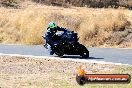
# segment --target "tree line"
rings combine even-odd
[[[50,5],[60,6],[71,5],[81,7],[97,8],[116,8],[123,7],[127,8],[132,9],[132,0],[1,0],[0,3],[4,2],[5,3],[9,2],[7,3],[9,4],[13,2],[22,1],[33,1],[38,3],[42,3]]]
[[[52,5],[53,3],[53,5],[62,6],[66,4],[69,4],[75,6],[82,7],[86,6],[84,7],[97,8],[110,8],[108,7],[112,8],[116,8],[123,7],[127,8],[132,9],[132,0],[32,0],[40,3],[44,3]]]

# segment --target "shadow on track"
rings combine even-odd
[[[60,58],[67,58],[80,59],[105,59],[103,58],[91,57],[87,58],[83,58],[80,56],[64,56]],[[59,56],[54,56],[57,57]]]
[[[101,58],[91,57],[87,58],[90,59],[103,59],[105,58]]]

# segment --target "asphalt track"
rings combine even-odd
[[[116,63],[127,64],[132,65],[132,49],[127,49],[111,48],[88,48],[88,49],[90,52],[90,57],[88,58],[84,58],[86,62],[86,60],[89,60],[102,61]],[[0,45],[0,54],[13,54],[28,55],[37,56],[41,56],[56,57],[56,55],[52,56],[49,55],[49,51],[46,49],[41,45]],[[79,56],[72,56],[66,55],[62,58],[69,59],[69,58],[79,60],[82,58]]]

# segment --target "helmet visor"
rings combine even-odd
[[[54,26],[48,26],[51,28],[55,28],[57,26],[52,25]]]

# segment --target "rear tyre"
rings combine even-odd
[[[80,50],[80,56],[82,56],[82,58],[89,58],[89,52],[85,46],[81,44],[80,43],[80,48],[81,52]]]

